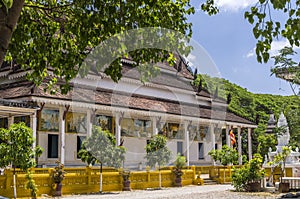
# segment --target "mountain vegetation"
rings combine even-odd
[[[215,93],[217,89],[218,98],[219,97],[227,99],[229,112],[230,111],[240,116],[250,120],[258,124],[258,128],[256,128],[253,134],[253,153],[257,152],[263,155],[267,154],[269,147],[275,149],[275,145],[277,144],[277,136],[280,132],[274,128],[274,134],[266,134],[265,132],[270,115],[271,112],[274,113],[276,119],[278,119],[281,112],[283,112],[287,119],[289,127],[290,137],[290,144],[293,148],[300,147],[300,103],[299,96],[285,96],[266,94],[258,94],[252,93],[241,87],[222,78],[210,77],[206,75],[198,75],[194,82],[197,87],[201,81],[203,89],[207,90],[211,93]],[[243,147],[243,154],[247,153],[247,129],[243,129],[242,135]]]

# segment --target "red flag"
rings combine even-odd
[[[231,144],[234,145],[236,143],[235,134],[234,135],[232,128],[230,131],[230,136]]]

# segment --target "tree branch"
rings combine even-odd
[[[69,3],[71,4],[62,5],[53,7],[49,7],[48,5],[48,7],[44,5],[38,5],[24,4],[24,8],[25,7],[35,8],[48,11],[52,11],[54,10],[63,8],[68,7],[74,5],[74,3]]]
[[[3,6],[0,10],[0,17],[3,21],[0,25],[0,68],[3,62],[9,45],[13,32],[14,29],[20,16],[24,3],[25,0],[14,0],[13,3],[12,7],[8,10],[8,14],[6,10]]]

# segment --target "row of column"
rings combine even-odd
[[[60,145],[60,160],[63,165],[65,161],[65,136],[66,114],[67,110],[63,107],[60,107],[60,132],[61,136]],[[189,148],[190,144],[188,127],[190,122],[185,120],[184,125],[184,133],[185,131],[184,140],[184,146],[186,153],[187,165],[189,165],[190,159],[189,161],[190,152]],[[117,113],[115,116],[116,126],[115,124],[116,140],[116,145],[120,145],[121,141],[121,122],[123,115],[122,113]],[[242,164],[242,148],[241,131],[241,127],[237,127],[238,134],[237,137],[239,160],[239,164]],[[36,140],[37,135],[37,113],[35,113],[30,116],[30,125],[33,130],[33,136]],[[215,149],[215,125],[211,123],[210,128],[210,135],[211,149]],[[87,135],[89,136],[91,135],[92,127],[91,110],[87,110]],[[159,130],[158,127],[160,120],[157,116],[152,118],[153,126],[153,135],[157,135]],[[250,160],[252,157],[251,128],[248,128],[248,154]],[[229,133],[230,126],[226,124],[226,145],[231,146],[230,138]],[[8,120],[8,125],[12,124],[14,120],[12,116]],[[33,146],[36,147],[36,141],[35,141]]]
[[[239,125],[237,128],[237,142],[238,150],[239,160],[239,164],[242,165],[242,145],[241,132],[241,128]],[[248,143],[248,157],[250,161],[252,158],[252,143],[251,128],[247,128],[248,130],[248,135],[247,133],[248,139],[247,138]],[[226,145],[230,146],[231,148],[231,142],[229,132],[231,128],[228,124],[226,127]]]
[[[186,150],[186,154],[187,166],[189,166],[190,158],[189,160],[190,154],[189,146],[190,146],[188,126],[188,121],[185,121],[184,126],[184,133],[185,131],[184,140],[184,147]],[[121,142],[121,126],[122,114],[118,112],[115,116],[116,125],[115,126],[116,145],[119,146]],[[61,133],[61,161],[64,165],[65,143],[65,117],[64,119],[62,115],[61,122],[62,120]],[[241,127],[237,127],[238,131],[238,147],[239,163],[241,166],[242,162],[242,148],[241,131]],[[251,132],[251,128],[248,128],[248,156],[249,160],[252,159],[252,144],[251,139],[252,141]],[[214,124],[211,124],[209,130],[210,128],[211,148],[212,149],[216,148],[215,147],[215,129]],[[92,111],[88,110],[87,117],[87,128],[88,130],[87,135],[89,136],[91,135],[92,125],[91,116],[91,112]],[[158,118],[153,116],[152,120],[153,128],[153,135],[157,135],[159,130],[158,128],[158,124],[156,123],[160,122]],[[227,124],[226,129],[226,145],[231,146],[229,131],[230,128]]]
[[[189,126],[188,121],[184,121],[184,133],[185,131],[184,140],[184,146],[186,150],[186,158],[187,164],[189,167],[190,157],[190,150],[189,148],[190,144],[188,126]],[[120,127],[121,119],[120,114],[117,114],[116,117],[116,144],[120,146],[121,134],[121,125]],[[239,164],[242,165],[242,142],[241,131],[241,127],[237,127],[238,133],[238,141],[237,139],[238,146]],[[252,141],[251,132],[251,128],[248,128],[248,157],[250,161],[252,158],[252,144],[251,139]],[[214,124],[211,124],[209,130],[210,128],[211,148],[212,149],[214,149],[216,144],[215,139],[215,131]],[[157,135],[159,130],[157,127],[157,122],[159,122],[159,120],[156,116],[152,118],[153,126],[153,135]],[[229,132],[230,126],[226,124],[226,145],[231,146],[230,138],[229,136]]]

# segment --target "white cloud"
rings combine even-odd
[[[255,54],[254,55],[255,48],[251,50],[250,50],[246,56],[246,58],[249,58],[254,56]]]
[[[289,46],[289,47],[291,46],[288,41],[288,40],[284,39],[286,40],[274,41],[271,43],[271,50],[269,51],[270,55],[270,57],[275,56],[279,54],[279,50],[285,47],[285,46]],[[257,48],[254,48],[250,50],[245,57],[248,58],[255,56],[255,49]],[[300,49],[299,47],[295,47],[292,49],[297,50],[299,50]]]
[[[215,4],[216,4],[218,8],[222,10],[227,11],[235,12],[243,9],[255,4],[259,0],[216,0]]]
[[[289,42],[286,40],[282,40],[280,41],[274,41],[271,43],[271,47],[270,54],[272,56],[278,55],[279,53],[278,51],[286,46],[290,46]]]

